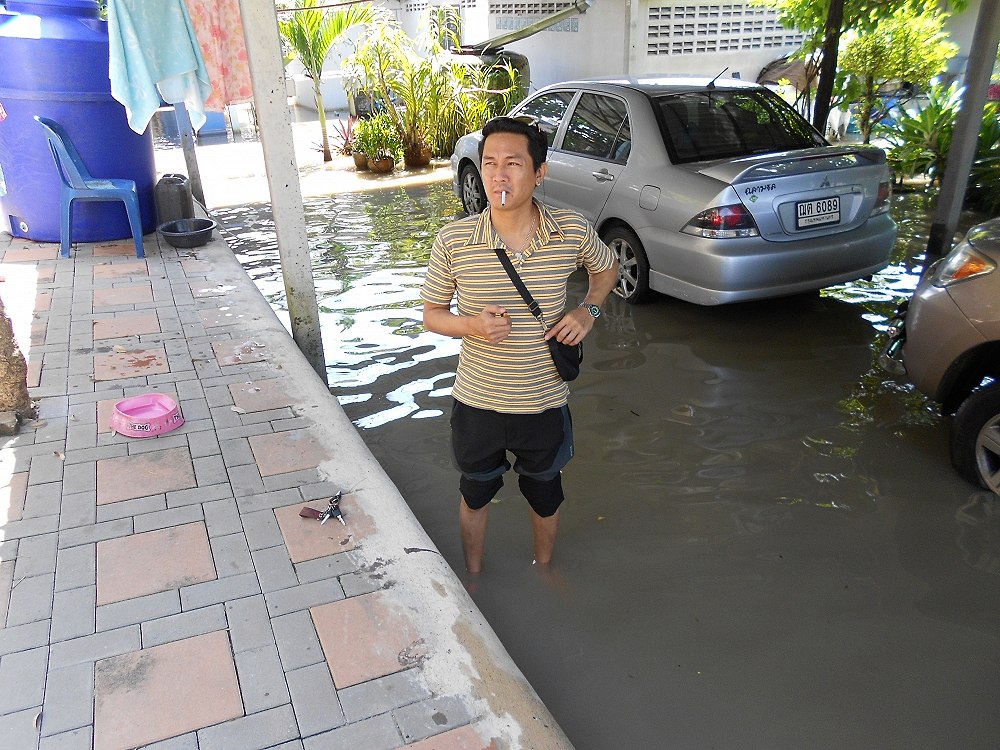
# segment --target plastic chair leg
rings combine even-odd
[[[71,239],[70,235],[71,225],[72,198],[68,196],[64,196],[61,202],[60,231],[60,254],[62,258],[70,258]]]
[[[144,258],[143,234],[140,214],[139,213],[137,200],[131,196],[124,200],[125,205],[136,248],[136,258]]]

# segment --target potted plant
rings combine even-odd
[[[422,166],[429,163],[431,155],[427,134],[427,98],[434,83],[432,61],[422,56],[422,46],[409,37],[392,14],[383,9],[373,10],[373,18],[367,35],[346,64],[357,72],[358,79],[373,96],[385,104],[384,111],[395,129],[400,140],[403,157],[407,166]]]
[[[361,170],[367,170],[367,157],[357,145],[357,125],[359,118],[353,115],[349,115],[346,121],[339,119],[334,120],[334,127],[336,144],[340,154],[353,157],[356,169]]]
[[[366,154],[368,168],[375,172],[384,173],[392,171],[402,147],[401,141],[394,123],[387,113],[382,111],[360,121],[357,126],[356,147]]]

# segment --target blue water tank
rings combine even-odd
[[[64,127],[94,177],[133,179],[137,185],[144,233],[155,230],[154,186],[156,175],[151,131],[138,135],[128,127],[124,107],[112,97],[110,88],[108,30],[95,0],[7,0],[0,13],[0,231],[9,227],[10,234],[38,241],[60,241],[60,180],[41,127],[32,119],[36,114],[54,119]],[[73,241],[92,242],[132,236],[123,202],[90,202],[76,201],[73,207]]]

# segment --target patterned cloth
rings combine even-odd
[[[188,109],[193,128],[197,131],[206,121],[204,102],[212,92],[212,87],[186,5],[182,0],[108,0],[107,7],[110,45],[109,72],[113,97],[124,105],[130,127],[137,133],[143,133],[162,100],[168,103],[183,102]]]
[[[506,247],[493,227],[489,208],[480,215],[452,222],[441,229],[433,245],[421,297],[430,304],[448,305],[457,292],[459,315],[477,316],[487,304],[498,304],[507,309],[512,325],[510,336],[496,345],[472,335],[463,339],[452,397],[469,406],[504,413],[536,413],[567,404],[569,389],[556,371],[541,325],[531,314],[492,248]],[[565,209],[551,209],[536,202],[541,216],[539,227],[524,254],[518,273],[540,307],[549,328],[561,319],[566,303],[567,277],[582,266],[592,275],[615,267],[615,256],[581,215]]]
[[[220,111],[227,105],[251,101],[253,97],[251,78],[239,4],[238,0],[186,0],[193,25],[214,90],[205,103],[205,110]]]

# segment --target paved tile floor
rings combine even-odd
[[[204,260],[208,252],[229,252],[223,243],[181,252],[147,237],[147,259],[136,259],[131,241],[77,245],[71,259],[58,259],[57,246],[0,237],[0,294],[29,362],[29,386],[41,412],[0,450],[0,746],[7,750],[254,748],[468,750],[515,746],[497,741],[465,695],[436,693],[425,678],[426,645],[421,634],[391,602],[392,591],[378,565],[365,565],[356,547],[375,526],[354,494],[341,501],[350,526],[301,518],[303,504],[321,510],[337,488],[318,468],[334,456],[314,425],[296,409],[297,380],[311,374],[291,370],[273,355],[274,333],[263,332],[237,299],[251,282]],[[182,427],[156,438],[129,438],[108,426],[116,400],[152,390],[175,398],[185,419]]]

